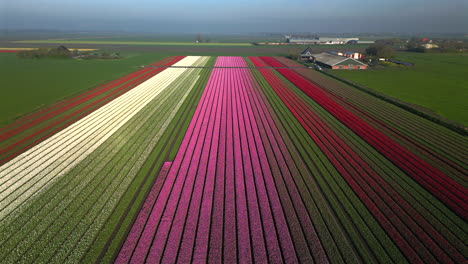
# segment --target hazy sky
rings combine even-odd
[[[275,32],[438,32],[444,33],[459,32],[468,32],[468,0],[290,0],[238,0],[234,1],[212,0],[197,1],[193,0],[81,0],[77,1],[63,0],[0,0],[0,28],[21,29],[54,29],[132,31],[188,33],[199,32],[218,33]]]

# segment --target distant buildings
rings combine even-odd
[[[430,43],[427,43],[422,45],[425,49],[439,48],[439,45],[434,44]]]
[[[359,42],[359,38],[332,38],[328,37],[308,38],[302,38],[289,36],[285,36],[287,41],[285,41],[290,43],[297,44],[356,44]]]

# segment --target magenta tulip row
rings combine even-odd
[[[296,244],[292,237],[304,236],[305,249],[308,243],[315,245],[313,258],[326,261],[326,256],[290,174],[284,173],[292,198],[285,198],[288,194],[280,194],[274,178],[275,173],[269,163],[269,159],[265,145],[271,146],[279,164],[287,164],[288,154],[283,152],[286,148],[265,104],[254,87],[253,77],[248,69],[234,68],[219,68],[213,70],[202,97],[175,159],[172,163],[165,163],[117,258],[116,263],[155,263],[224,262],[228,263],[239,262],[243,263],[254,262],[262,263],[271,262],[298,262]],[[215,66],[226,67],[247,67],[246,62],[240,57],[218,57]],[[293,218],[303,226],[301,230],[304,234],[292,234],[288,225],[292,223],[286,218]],[[294,209],[288,210],[283,207],[281,199],[294,199],[288,203],[303,215],[291,216]],[[306,260],[312,261],[311,253],[303,254],[298,253],[302,256],[310,256]],[[265,134],[267,128],[271,133]]]

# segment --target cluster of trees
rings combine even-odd
[[[72,52],[64,46],[60,46],[56,48],[41,48],[33,50],[27,50],[16,53],[18,57],[21,58],[37,59],[44,58],[52,57],[55,58],[68,58],[72,56]]]
[[[383,58],[389,60],[387,59],[392,59],[396,54],[395,55],[395,50],[392,46],[380,43],[376,43],[366,48],[365,52],[367,60],[373,60]]]
[[[426,50],[425,45],[424,47],[424,42],[419,38],[412,38],[407,42],[406,47],[408,51],[417,52],[425,52]]]
[[[211,42],[211,39],[209,38],[203,38],[201,33],[198,33],[197,35],[196,42],[199,43],[205,42],[207,43]]]
[[[375,40],[375,44],[385,45],[392,46],[404,45],[406,41],[399,38],[389,38],[387,39],[383,39]]]
[[[298,48],[292,48],[288,50],[288,55],[286,57],[293,60],[297,60],[299,57],[302,50],[301,50]]]
[[[431,52],[438,53],[436,52],[447,53],[462,53],[468,51],[468,42],[461,40],[452,40],[448,39],[444,40],[435,40],[428,43],[424,41],[420,38],[412,38],[407,42],[406,47],[408,51],[419,52]],[[435,46],[432,48],[427,48],[426,45],[427,43]]]
[[[88,60],[93,59],[119,59],[123,57],[118,53],[112,53],[102,52],[101,54],[97,53],[87,52],[78,52],[78,54],[74,55],[73,58],[80,59]]]
[[[53,58],[65,58],[86,59],[119,59],[123,57],[118,53],[112,53],[102,52],[101,54],[89,52],[90,51],[81,52],[77,50],[70,50],[62,45],[56,48],[41,48],[32,50],[28,50],[22,51],[17,53],[17,57],[24,59],[30,59]]]

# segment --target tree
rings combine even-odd
[[[299,58],[300,50],[297,48],[291,48],[293,49],[289,49],[287,57],[291,59],[296,60]]]
[[[200,43],[202,42],[202,37],[201,33],[198,33],[197,36],[197,42]]]
[[[390,59],[394,57],[395,55],[395,50],[391,46],[380,44],[375,44],[370,46],[365,50],[365,52],[367,57],[371,59],[377,59],[381,58]]]
[[[379,44],[393,46],[401,44],[403,41],[399,38],[389,38],[387,39],[381,39],[375,40],[375,44]]]
[[[411,38],[406,45],[406,47],[408,51],[421,52],[425,52],[425,47],[423,46],[423,42],[418,38]]]

